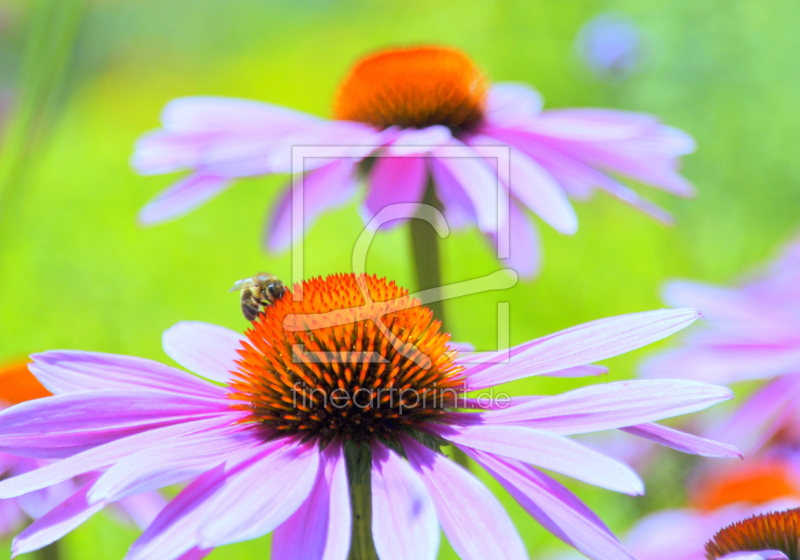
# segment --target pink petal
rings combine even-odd
[[[504,209],[508,208],[509,201],[505,189],[500,183],[499,179],[485,162],[474,150],[453,138],[451,145],[435,150],[433,154],[437,162],[441,164],[456,180],[471,201],[476,214],[478,226],[482,231],[490,233],[497,232],[505,221]]]
[[[14,539],[12,546],[12,556],[37,550],[59,539],[83,523],[104,507],[103,502],[91,505],[86,502],[86,495],[91,486],[90,482],[71,496],[71,497],[29,526]]]
[[[231,185],[231,179],[200,174],[192,174],[177,182],[148,203],[140,212],[138,218],[140,225],[152,225],[175,219],[187,214],[222,192]]]
[[[351,510],[345,461],[341,445],[337,443],[331,443],[321,453],[323,464],[318,473],[316,483],[308,498],[295,513],[275,530],[272,536],[272,548],[271,559],[276,560],[346,560],[350,546],[351,524]]]
[[[720,560],[788,560],[788,557],[780,551],[774,550],[763,550],[765,551],[743,552],[739,552],[726,555],[720,558]]]
[[[270,219],[265,241],[269,251],[277,252],[287,249],[293,242],[293,226],[301,236],[322,213],[347,203],[356,193],[356,165],[354,161],[346,159],[339,159],[297,177],[293,181],[293,189],[297,189],[303,204],[302,224],[293,224],[293,205],[294,191],[290,188],[281,196]]]
[[[90,503],[100,501],[111,502],[186,481],[211,469],[236,452],[256,447],[263,443],[263,437],[259,437],[257,430],[245,429],[240,426],[223,426],[219,428],[176,437],[147,448],[142,449],[118,461],[100,476],[87,497]]]
[[[21,403],[0,413],[0,450],[25,456],[43,457],[65,457],[126,436],[167,425],[217,415],[230,410],[224,402],[151,391],[119,390],[99,390],[91,392],[64,394]]]
[[[699,411],[733,397],[733,393],[727,388],[688,380],[656,380],[650,381],[634,380],[592,385],[555,396],[551,396],[484,414],[481,419],[486,423],[516,424],[564,435],[593,432],[636,425]]]
[[[433,502],[421,479],[408,463],[390,450],[379,444],[374,444],[372,448],[373,457],[372,478],[372,533],[377,553],[381,560],[402,560],[411,558],[423,560],[435,560],[439,544],[439,528]]]
[[[473,451],[466,451],[471,457],[488,470],[520,504],[524,509],[550,532],[588,557],[597,560],[634,560],[604,523],[582,502],[562,484],[540,472],[516,461],[495,457],[489,454]]]
[[[168,356],[185,368],[210,380],[222,383],[229,383],[231,376],[231,372],[238,369],[235,361],[240,359],[239,350],[243,348],[242,343],[246,338],[242,335],[229,329],[207,323],[186,321],[178,323],[163,333],[162,342],[163,347]]]
[[[148,492],[142,494],[131,496],[111,505],[114,509],[114,513],[142,530],[149,526],[168,502],[166,498],[159,493],[155,492]]]
[[[477,223],[477,217],[473,203],[458,181],[444,164],[431,157],[428,161],[432,178],[436,188],[437,196],[442,203],[444,216],[450,229],[455,230],[463,229],[469,225]]]
[[[565,193],[550,174],[537,163],[519,150],[510,147],[510,169],[509,186],[513,194],[519,201],[530,209],[560,233],[572,234],[576,232],[578,226],[577,217]],[[486,146],[491,146],[497,142],[488,136],[476,135],[470,140],[470,146],[479,154],[491,159],[491,152],[486,150]]]
[[[406,436],[402,436],[401,440],[411,466],[420,476],[433,502],[438,519],[450,543],[458,556],[464,560],[484,560],[492,558],[507,560],[524,560],[528,558],[523,544],[508,515],[496,498],[479,480],[444,456],[432,451]]]
[[[535,118],[540,114],[543,106],[543,98],[537,91],[522,83],[499,83],[494,85],[489,89],[484,117],[485,121],[492,125],[503,126],[514,126],[520,122]]]
[[[437,125],[420,129],[412,129],[408,128],[399,130],[396,136],[392,141],[385,149],[386,153],[397,156],[422,155],[430,152],[434,149],[439,146],[448,144],[452,137],[451,132],[446,127]]]
[[[578,366],[544,374],[548,377],[559,377],[564,378],[583,377],[604,375],[608,373],[608,368],[603,366],[587,365],[582,366]]]
[[[736,447],[683,432],[657,424],[649,423],[622,428],[622,431],[638,436],[682,452],[708,457],[738,457],[742,459],[742,455]]]
[[[194,376],[154,361],[141,358],[92,352],[61,350],[32,355],[34,362],[28,367],[39,381],[54,394],[61,394],[108,389],[154,390],[206,398],[224,399],[224,394],[220,389]]]
[[[563,436],[528,427],[500,425],[469,425],[465,426],[435,427],[436,432],[444,438],[458,445],[517,460],[561,473],[593,485],[628,494],[639,495],[644,493],[644,486],[637,474],[625,465]]]
[[[559,109],[546,111],[536,121],[524,123],[526,131],[534,132],[538,134],[560,139],[585,142],[604,142],[636,139],[641,137],[658,125],[657,119],[651,115],[604,109]]]
[[[0,481],[0,498],[9,498],[50,486],[83,474],[104,468],[123,458],[164,440],[192,432],[229,424],[236,420],[231,416],[185,422],[149,430],[115,440],[89,449],[52,463],[48,463],[33,471]]]
[[[516,272],[523,278],[530,279],[538,275],[541,267],[542,252],[540,239],[536,227],[528,216],[512,201],[509,210],[509,218],[506,224],[509,232],[502,232],[501,235],[507,235],[510,241],[508,257],[502,260],[507,266]],[[498,244],[497,235],[490,234],[489,236],[494,246]]]
[[[248,466],[230,478],[225,487],[210,499],[206,509],[209,515],[199,527],[200,545],[203,549],[259,537],[271,531],[288,519],[302,504],[309,495],[316,479],[320,460],[319,451],[315,444],[281,448]],[[219,512],[225,512],[224,518],[220,518]]]
[[[511,349],[512,362],[508,364],[484,363],[468,369],[466,373],[470,390],[483,388],[534,375],[540,375],[598,361],[631,351],[666,337],[694,322],[701,315],[692,309],[661,310],[624,315],[598,320],[573,327],[545,337],[528,342]]]
[[[424,158],[418,157],[382,156],[376,157],[369,179],[369,185],[365,202],[365,221],[371,220],[383,209],[396,204],[410,204],[419,205],[422,201],[427,179],[427,169]],[[382,226],[396,226],[414,217],[416,211],[409,211],[404,219],[393,220]]]

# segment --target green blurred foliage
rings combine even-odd
[[[177,177],[138,177],[127,163],[137,136],[157,126],[160,108],[176,96],[208,94],[260,99],[326,116],[339,80],[356,56],[386,45],[428,42],[452,44],[469,52],[494,79],[532,83],[545,95],[547,106],[606,106],[654,113],[698,139],[699,152],[685,159],[685,173],[699,188],[696,200],[679,200],[650,189],[640,189],[676,214],[678,226],[669,229],[603,195],[577,205],[581,231],[568,238],[541,226],[546,263],[541,278],[501,292],[484,293],[446,302],[454,338],[491,350],[497,338],[497,303],[510,302],[512,344],[590,319],[661,307],[657,290],[665,279],[678,276],[722,282],[770,256],[795,231],[800,207],[800,94],[800,6],[794,0],[706,0],[600,1],[374,0],[138,0],[98,0],[87,6],[53,125],[26,161],[26,176],[0,248],[0,359],[8,360],[46,349],[71,348],[136,355],[168,361],[160,346],[160,332],[180,320],[201,320],[244,330],[235,295],[225,292],[233,281],[262,269],[290,279],[291,256],[263,254],[260,243],[264,218],[286,177],[247,179],[185,218],[150,229],[139,228],[134,217],[144,203]],[[577,30],[596,13],[611,9],[627,12],[646,36],[646,57],[641,71],[623,83],[608,85],[592,81],[576,61],[572,45]],[[362,229],[353,204],[323,217],[306,238],[305,276],[350,270],[352,246]],[[120,559],[136,534],[100,516],[65,539],[68,560]],[[483,276],[499,268],[485,242],[476,232],[454,234],[443,243],[444,277],[447,283]],[[22,44],[35,3],[7,2],[0,11],[3,72],[0,85],[13,93],[22,69]],[[378,237],[369,254],[368,269],[413,288],[411,261],[396,257],[408,253],[407,232],[398,229]],[[615,530],[623,531],[647,507],[675,504],[622,496],[576,484],[572,485]],[[498,487],[482,475],[503,500],[534,556],[559,546]],[[216,550],[213,559],[265,558],[269,538]],[[576,386],[579,381],[530,379],[510,387],[516,393],[558,392]],[[645,350],[610,361],[610,381],[632,376]],[[672,470],[679,479],[683,463],[673,459]],[[451,549],[443,545],[441,558],[455,558]]]

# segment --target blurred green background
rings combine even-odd
[[[598,317],[661,307],[658,288],[666,278],[681,276],[722,282],[770,256],[795,230],[800,212],[800,5],[794,0],[531,1],[423,0],[179,0],[11,2],[0,2],[0,83],[5,139],[0,157],[0,176],[6,189],[0,214],[0,360],[7,361],[46,349],[69,348],[137,355],[168,361],[159,344],[162,331],[179,320],[201,320],[244,330],[236,296],[226,292],[233,281],[263,269],[290,279],[290,254],[266,255],[260,247],[264,217],[286,177],[246,180],[185,218],[147,230],[136,225],[136,211],[176,177],[138,177],[127,164],[135,138],[158,125],[159,111],[170,98],[203,93],[264,100],[327,116],[336,86],[355,57],[386,45],[435,42],[453,45],[468,51],[493,79],[530,82],[544,94],[547,107],[606,106],[654,113],[695,136],[700,150],[685,160],[685,175],[699,187],[696,200],[678,200],[646,187],[639,190],[676,213],[678,226],[670,229],[603,195],[577,205],[581,228],[575,236],[562,236],[542,225],[545,261],[542,277],[501,292],[484,293],[446,302],[454,338],[491,350],[496,339],[497,302],[509,302],[512,344]],[[574,42],[579,29],[596,15],[612,9],[628,16],[643,36],[642,63],[631,77],[611,83],[593,78],[576,57]],[[354,204],[323,217],[306,238],[306,276],[350,270],[351,248],[362,228]],[[620,533],[644,510],[678,502],[680,494],[659,492],[669,467],[649,485],[651,497],[629,498],[579,484],[571,485]],[[68,560],[120,559],[136,535],[100,515],[65,539]],[[444,241],[444,278],[447,283],[482,276],[499,268],[480,235],[466,231]],[[408,259],[408,233],[401,229],[379,236],[369,254],[368,269],[413,288],[413,270]],[[562,548],[493,483],[534,557]],[[220,548],[213,559],[266,558],[269,538]],[[553,392],[575,387],[576,381],[534,379],[514,385],[515,393]],[[629,377],[647,349],[609,362],[612,380]],[[456,557],[445,545],[440,558]]]

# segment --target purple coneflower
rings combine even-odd
[[[706,559],[711,560],[800,560],[800,508],[756,515],[732,524],[718,531],[706,545]]]
[[[0,449],[22,455],[56,457],[61,460],[30,473],[0,482],[0,496],[10,497],[41,489],[87,471],[105,471],[75,495],[60,513],[62,525],[77,526],[88,512],[126,496],[191,480],[132,546],[127,560],[169,560],[272,532],[272,559],[345,559],[351,549],[354,558],[433,559],[437,554],[440,526],[460,557],[471,560],[527,558],[523,543],[499,502],[478,479],[440,453],[441,446],[456,445],[492,474],[537,521],[567,543],[595,560],[632,559],[606,526],[578,498],[539,467],[622,493],[642,494],[644,484],[630,468],[570,439],[571,435],[619,428],[682,451],[712,456],[735,456],[736,449],[655,424],[657,420],[700,410],[732,396],[727,389],[695,381],[672,380],[626,381],[589,386],[558,395],[508,399],[473,393],[529,376],[595,375],[606,370],[590,364],[654,342],[692,323],[699,315],[692,309],[662,310],[608,318],[572,328],[511,348],[509,362],[497,361],[498,353],[477,354],[468,362],[461,359],[429,309],[392,282],[372,276],[348,274],[305,280],[263,311],[243,337],[227,329],[200,323],[181,323],[164,333],[164,350],[181,365],[211,381],[141,358],[73,351],[52,351],[35,356],[31,370],[56,396],[16,406],[0,414]]]
[[[668,223],[672,217],[617,180],[619,174],[680,196],[691,196],[694,188],[678,173],[678,157],[693,151],[695,143],[685,133],[664,125],[651,115],[604,109],[566,109],[542,111],[542,97],[523,83],[490,84],[481,70],[462,52],[446,47],[426,46],[383,50],[359,59],[342,83],[334,101],[334,121],[260,102],[216,97],[191,97],[170,101],[162,115],[163,128],[144,136],[137,145],[132,164],[144,175],[189,170],[190,174],[145,206],[139,218],[148,225],[181,216],[227,188],[235,178],[301,171],[292,167],[292,146],[328,147],[315,156],[307,153],[303,169],[304,209],[303,227],[307,228],[323,212],[354,198],[361,177],[368,185],[361,212],[367,221],[389,205],[423,203],[441,207],[451,229],[475,223],[496,244],[498,232],[507,232],[510,243],[507,263],[525,277],[535,275],[539,260],[538,235],[522,209],[527,207],[559,232],[572,235],[577,229],[577,218],[567,196],[585,200],[598,188]],[[266,245],[273,251],[285,250],[292,242],[292,189],[287,189],[274,206],[266,235]],[[498,147],[507,148],[509,170],[498,169]],[[404,215],[388,224],[395,225],[412,216]]]

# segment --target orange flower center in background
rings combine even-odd
[[[715,560],[729,554],[737,552],[772,550],[782,551],[791,560],[798,560],[798,541],[800,534],[798,527],[800,520],[800,508],[786,511],[754,516],[735,523],[719,531],[706,545],[706,557],[710,560]]]
[[[0,404],[12,405],[31,400],[52,395],[36,378],[28,369],[28,362],[20,362],[5,366],[0,369]]]
[[[396,126],[407,128],[421,128],[437,125],[447,126],[455,133],[471,129],[482,119],[488,83],[485,77],[470,59],[460,51],[444,47],[428,46],[384,50],[365,57],[355,64],[341,85],[334,103],[334,115],[337,119],[363,122],[381,129]]]
[[[734,503],[745,502],[756,504],[766,503],[781,498],[800,497],[800,491],[795,480],[791,467],[783,461],[765,461],[752,464],[746,464],[720,476],[709,477],[701,483],[699,490],[693,493],[692,500],[693,505],[699,509],[708,510],[714,510]]]
[[[335,439],[363,441],[375,438],[389,438],[399,430],[409,430],[423,422],[435,419],[456,403],[463,384],[462,367],[454,364],[455,352],[448,347],[449,334],[441,332],[441,323],[434,320],[431,311],[393,282],[375,276],[341,274],[303,281],[262,312],[248,331],[229,396],[236,401],[235,408],[250,411],[250,420],[283,434],[297,434],[306,439],[319,438],[323,443]]]

